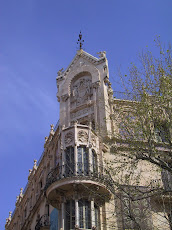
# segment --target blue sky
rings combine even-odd
[[[118,84],[119,78],[117,72],[119,65],[125,72],[132,61],[136,61],[138,53],[147,47],[154,52],[153,41],[156,35],[160,35],[163,43],[172,42],[172,0],[166,0],[92,0],[83,1],[77,0],[53,0],[49,1],[45,0],[18,0],[14,1],[4,0],[0,0],[0,7],[0,94],[0,179],[1,183],[0,198],[1,209],[0,210],[0,229],[4,229],[5,221],[9,211],[14,209],[16,197],[19,193],[20,187],[24,187],[27,182],[28,170],[33,167],[33,160],[39,158],[43,150],[44,139],[49,133],[51,123],[55,124],[58,120],[59,116],[59,106],[56,97],[56,72],[63,67],[66,68],[76,54],[78,34],[81,29],[85,40],[84,50],[95,56],[97,52],[106,50],[109,62],[110,76],[115,90],[121,90]]]

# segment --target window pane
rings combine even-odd
[[[65,229],[67,230],[76,228],[75,227],[75,201],[73,200],[69,200],[71,201],[67,201],[66,204],[66,214],[65,227],[66,225]]]
[[[98,209],[97,205],[94,206],[95,216],[95,226],[98,227]]]
[[[72,208],[72,212],[71,215],[72,213],[71,219],[71,223],[72,221],[71,226],[71,228],[74,229],[75,227],[75,202],[73,199],[71,202],[71,207],[72,205],[71,210]]]
[[[88,162],[89,164],[88,157],[88,150],[84,145],[83,149],[83,153],[84,165],[84,174],[87,175],[88,173]]]
[[[96,154],[94,150],[92,150],[92,160],[93,168],[93,172],[97,172],[97,158]]]
[[[85,228],[90,229],[91,229],[91,202],[86,200],[85,203]]]
[[[81,201],[80,199],[78,203],[79,207],[79,227],[82,228],[87,229],[91,229],[91,202],[87,200],[83,199],[81,199]]]
[[[78,147],[78,173],[81,174],[82,172],[82,147]]]
[[[79,200],[78,204],[79,206],[79,227],[82,228],[84,227],[83,220],[83,200]]]
[[[72,147],[68,147],[65,152],[66,154],[66,164],[65,168],[66,176],[68,176],[74,174],[74,148]]]
[[[65,220],[66,224],[66,230],[69,229],[70,229],[70,201],[67,201],[66,206],[66,222]]]

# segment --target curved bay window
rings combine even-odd
[[[92,229],[93,226],[96,226],[98,230],[99,216],[99,211],[98,206],[93,202],[95,201],[90,201],[86,199],[81,199],[79,200],[70,200],[66,202],[66,217],[65,221],[66,225],[65,226],[65,230],[71,230],[75,229],[75,226],[78,225],[79,229]]]
[[[97,155],[95,151],[96,150],[92,150],[89,156],[89,149],[85,146],[78,146],[77,151],[75,154],[74,149],[75,148],[71,147],[66,148],[65,153],[65,175],[67,176],[71,176],[76,174],[79,175],[88,175],[90,172],[93,173],[93,174],[98,172],[98,168]],[[91,164],[88,163],[90,162]],[[76,157],[75,156],[76,153]],[[75,161],[76,158],[76,162]]]

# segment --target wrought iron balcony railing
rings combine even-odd
[[[51,170],[47,176],[46,184],[45,186],[45,190],[53,183],[57,181],[59,181],[66,178],[83,179],[89,179],[100,182],[106,185],[106,186],[111,192],[113,189],[113,180],[109,172],[104,167],[96,165],[91,164],[75,163],[77,164],[72,163],[70,164],[66,164],[61,166],[57,166]]]
[[[46,213],[45,215],[41,216],[37,223],[35,227],[35,230],[41,230],[42,227],[46,227],[50,226],[50,218]]]

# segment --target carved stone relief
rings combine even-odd
[[[91,77],[89,76],[83,76],[85,77],[81,77],[74,82],[71,88],[71,94],[72,92],[71,98],[71,102],[74,101],[75,101],[75,106],[79,106],[85,103],[92,98],[89,97],[92,95],[92,84]]]
[[[94,135],[92,133],[91,138],[91,142],[93,147],[96,147],[96,139]]]
[[[65,136],[64,141],[66,145],[68,145],[73,141],[74,137],[74,136],[73,132],[68,132]]]
[[[81,129],[78,133],[78,141],[83,142],[88,142],[88,136],[87,132],[86,132],[82,130]]]

